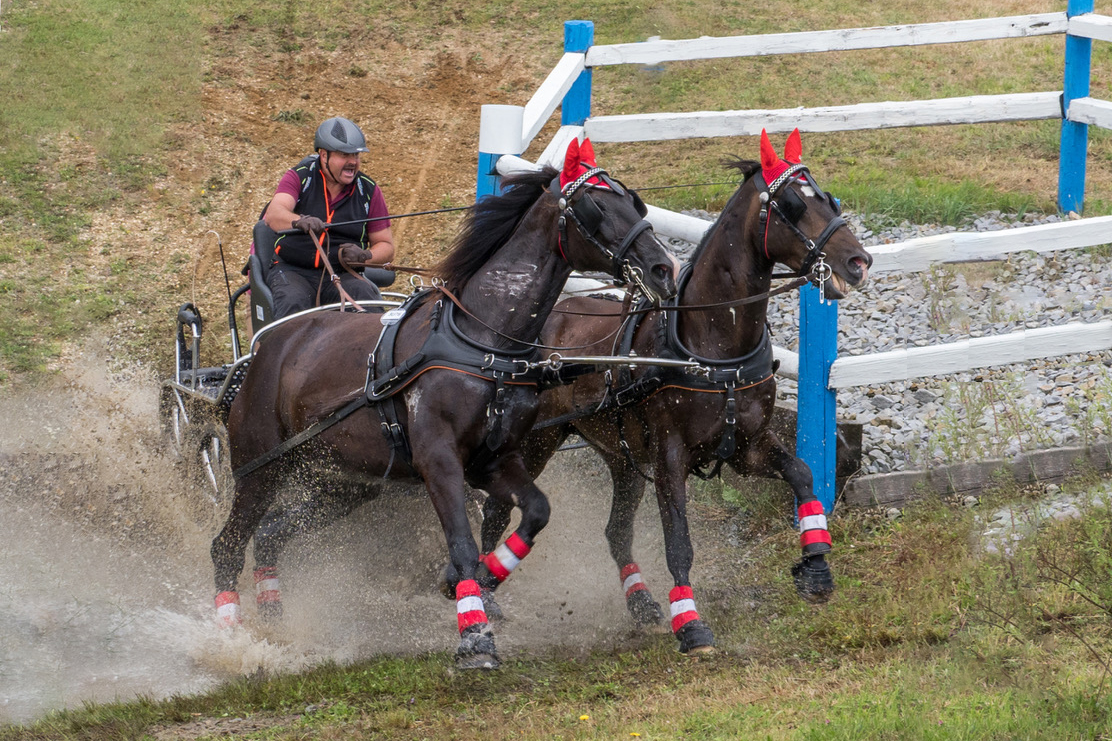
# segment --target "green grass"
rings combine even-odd
[[[0,315],[0,384],[11,375],[39,374],[69,338],[80,335],[126,308],[151,270],[114,270],[106,276],[93,268],[85,245],[77,236],[91,224],[92,215],[128,193],[137,196],[154,175],[164,172],[164,126],[199,114],[200,58],[197,52],[203,41],[197,16],[186,5],[168,0],[142,0],[128,4],[90,0],[61,3],[51,1],[5,7],[0,70],[0,211],[5,237],[0,245],[0,285],[6,308]]]
[[[720,651],[715,657],[692,660],[678,654],[671,636],[640,638],[622,650],[567,653],[558,649],[509,661],[496,673],[459,674],[446,654],[323,665],[300,674],[245,677],[198,696],[101,704],[54,714],[28,727],[0,729],[0,740],[140,738],[161,728],[175,728],[179,738],[209,734],[235,734],[258,739],[346,738],[369,739],[477,738],[808,739],[1101,739],[1111,730],[1112,589],[1105,575],[1112,564],[1112,513],[1096,507],[1084,519],[1047,524],[1009,559],[981,552],[973,535],[980,529],[971,511],[925,500],[894,521],[865,512],[847,512],[832,521],[839,593],[827,606],[802,605],[782,572],[795,556],[796,538],[779,515],[766,515],[760,503],[743,520],[745,568],[700,590],[700,607],[716,630]],[[739,512],[722,498],[741,499],[727,489],[695,496],[703,515]],[[982,506],[1023,499],[1023,492],[1001,491]],[[1081,479],[1066,488],[1078,492],[1099,482]],[[234,718],[251,723],[252,731],[235,731]]]

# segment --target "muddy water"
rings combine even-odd
[[[245,630],[221,631],[213,623],[211,564],[207,552],[219,519],[203,492],[162,449],[157,420],[157,379],[141,368],[108,366],[103,348],[92,345],[68,360],[56,383],[0,397],[0,723],[20,722],[87,701],[191,694],[243,674],[293,671],[327,660],[346,662],[378,655],[453,650],[456,640],[454,606],[436,590],[436,578],[444,558],[443,534],[424,492],[387,494],[328,529],[293,542],[281,562],[287,616],[278,631],[255,625],[249,603]],[[620,644],[631,639],[631,628],[602,532],[606,514],[608,481],[593,454],[578,451],[550,467],[539,483],[553,497],[554,518],[530,555],[498,594],[509,619],[496,627],[501,653],[507,657],[554,646],[579,649]],[[659,599],[665,598],[670,581],[663,563],[659,522],[652,505],[642,508],[637,556]],[[240,590],[250,600],[250,560]]]

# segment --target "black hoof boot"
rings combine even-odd
[[[488,621],[500,621],[504,619],[504,614],[502,609],[495,598],[495,593],[493,589],[481,588],[480,594]]]
[[[456,654],[456,663],[458,669],[465,670],[479,669],[490,670],[499,668],[500,664],[496,651],[492,632],[488,624],[479,624],[467,628],[461,635],[461,639]]]
[[[438,580],[438,585],[441,592],[448,600],[456,600],[456,590],[459,580],[458,573],[452,564],[448,562],[441,570]]]
[[[685,623],[675,635],[679,643],[680,652],[689,655],[697,655],[710,653],[714,651],[714,638],[711,630],[700,618]]]
[[[257,605],[257,614],[262,621],[267,624],[275,624],[281,621],[283,614],[283,605],[281,600],[264,602]]]
[[[801,598],[810,603],[819,604],[827,602],[834,593],[835,587],[831,571],[823,555],[818,555],[804,558],[793,566],[791,571],[796,588]]]
[[[649,591],[644,588],[633,592],[627,598],[627,607],[637,627],[642,628],[659,626],[665,624],[665,616],[660,606],[652,597]]]

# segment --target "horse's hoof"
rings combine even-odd
[[[488,624],[482,624],[469,627],[461,635],[461,639],[456,654],[456,664],[459,669],[497,669],[500,665],[492,632]]]
[[[456,600],[456,587],[459,580],[457,572],[450,562],[442,568],[439,576],[438,585],[441,592],[448,600]]]
[[[480,594],[488,621],[500,621],[504,619],[504,614],[501,607],[496,600],[494,590],[485,588],[480,588]]]
[[[649,628],[664,625],[666,621],[665,616],[660,606],[652,597],[648,590],[643,589],[632,592],[627,598],[627,607],[637,628]]]
[[[283,603],[279,600],[277,601],[269,601],[261,603],[257,605],[257,611],[259,618],[265,623],[270,624],[279,623],[283,615]]]
[[[792,567],[791,572],[798,593],[804,601],[814,604],[821,604],[827,602],[833,594],[835,589],[834,581],[828,564],[822,555],[803,559]]]
[[[713,650],[714,644],[713,634],[709,627],[699,618],[685,623],[675,635],[679,643],[680,652],[689,655],[698,655],[707,653]]]

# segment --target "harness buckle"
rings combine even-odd
[[[831,267],[824,262],[825,252],[819,252],[817,259],[811,270],[811,276],[812,280],[819,289],[820,293],[820,300],[825,301],[825,287],[827,280],[831,277],[833,272]]]

